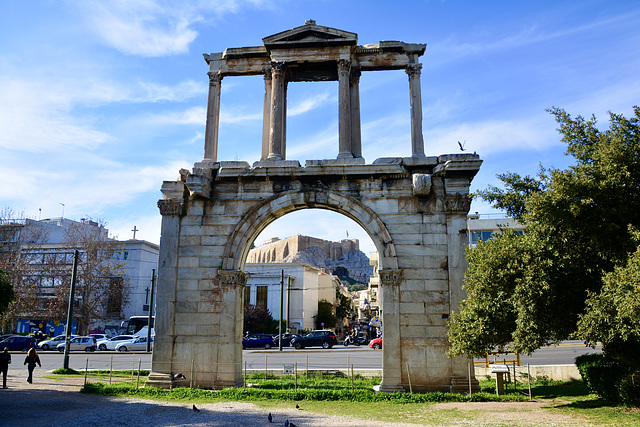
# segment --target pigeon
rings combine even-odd
[[[289,422],[289,427],[297,427],[292,421],[290,424]]]
[[[200,412],[200,411],[195,405],[195,403],[192,408],[194,412]]]
[[[290,427],[290,424],[288,418],[285,422],[284,427]]]
[[[172,377],[175,379],[186,379],[186,378],[183,373],[179,373],[175,375]]]
[[[459,146],[461,151],[465,151],[464,144],[459,141],[458,140],[458,144]]]
[[[297,403],[296,405],[296,409],[300,409],[299,405]]]
[[[273,420],[272,415],[273,414],[269,413],[267,418],[268,418],[269,423],[272,423]]]

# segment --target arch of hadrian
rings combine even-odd
[[[162,183],[163,198],[158,204],[162,218],[154,348],[149,386],[172,387],[192,383],[205,389],[242,386],[242,354],[243,296],[247,277],[243,271],[250,246],[265,227],[281,216],[299,209],[320,208],[336,211],[356,221],[371,236],[379,255],[379,276],[383,325],[383,373],[380,391],[408,390],[410,376],[413,391],[463,391],[468,389],[468,358],[447,358],[448,343],[446,321],[464,295],[461,287],[465,268],[466,216],[470,207],[469,187],[482,162],[476,154],[424,155],[419,59],[427,45],[385,40],[375,45],[358,46],[357,34],[317,25],[309,20],[305,25],[264,38],[262,46],[227,49],[223,52],[204,55],[209,67],[209,91],[204,158],[189,171],[181,169],[179,179]],[[411,157],[380,158],[367,165],[361,153],[359,97],[359,78],[362,71],[403,70],[408,74],[411,112]],[[286,102],[288,81],[339,81],[339,143],[337,159],[306,161],[305,165],[286,158]],[[217,160],[220,89],[224,76],[264,75],[265,97],[261,160],[253,163]],[[187,379],[173,378],[181,372]]]

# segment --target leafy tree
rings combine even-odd
[[[7,273],[1,270],[0,271],[0,315],[4,313],[7,309],[9,305],[13,300],[15,295],[14,294],[13,286],[12,286],[7,277]]]
[[[244,323],[243,325],[244,331],[252,334],[257,333],[271,333],[277,330],[278,326],[278,322],[274,320],[270,312],[265,305],[261,304],[258,305],[246,304],[244,306]]]
[[[468,295],[450,321],[451,355],[479,355],[490,349],[510,344],[513,350],[528,353],[545,344],[556,342],[575,334],[591,342],[602,340],[605,352],[622,354],[627,352],[622,347],[634,347],[629,320],[623,311],[611,309],[611,302],[629,295],[631,283],[621,286],[621,268],[633,269],[638,242],[631,230],[640,228],[640,108],[634,107],[634,118],[610,113],[609,129],[598,130],[595,118],[587,120],[580,116],[573,118],[562,109],[554,108],[550,110],[557,120],[568,154],[575,159],[575,164],[565,170],[542,168],[536,178],[509,173],[497,176],[506,185],[504,190],[492,187],[478,194],[519,220],[527,229],[520,237],[507,233],[492,238],[467,252],[470,266],[465,275],[465,288]],[[611,317],[597,321],[597,309]],[[631,309],[636,306],[630,301],[625,307]]]
[[[318,310],[316,318],[316,329],[323,323],[325,328],[334,328],[337,321],[333,305],[329,301],[325,300],[318,301]]]
[[[14,328],[16,318],[21,315],[36,316],[41,313],[42,302],[39,297],[40,279],[43,275],[50,276],[49,267],[33,261],[29,256],[25,256],[24,249],[29,248],[35,251],[41,248],[48,237],[46,230],[38,226],[36,221],[25,218],[24,213],[18,213],[9,208],[3,208],[0,212],[0,269],[5,273],[4,280],[8,282],[13,290],[13,297],[4,310],[0,310],[0,320],[3,326],[3,330],[10,330]]]
[[[76,301],[74,308],[74,320],[78,322],[81,331],[86,333],[93,322],[111,317],[121,318],[121,310],[128,300],[130,289],[127,276],[124,269],[125,263],[118,260],[118,256],[124,249],[124,245],[119,241],[109,238],[103,223],[73,223],[65,232],[65,245],[70,249],[78,249],[80,255],[78,264],[74,297]],[[56,298],[52,299],[48,305],[51,315],[57,318],[65,318],[67,312],[71,282],[71,270],[67,264],[62,283],[55,288]]]

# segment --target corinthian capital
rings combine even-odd
[[[408,77],[413,77],[420,76],[422,67],[422,64],[418,63],[414,64],[409,64],[406,69],[406,73],[410,76]]]
[[[285,68],[285,63],[283,62],[273,61],[270,63],[271,67],[271,71],[272,75],[280,75],[284,74]]]
[[[351,61],[349,61],[344,59],[341,59],[337,60],[337,66],[338,72],[339,74],[346,73],[347,73],[348,76],[351,71]]]
[[[378,273],[380,280],[380,285],[385,286],[396,286],[400,285],[402,278],[402,270],[379,270]]]
[[[246,286],[248,275],[241,271],[231,270],[219,270],[218,275],[220,284],[224,286]]]
[[[157,201],[158,207],[162,216],[175,215],[182,215],[183,203],[173,200],[167,199]]]
[[[209,79],[210,85],[219,85],[222,79],[222,75],[218,72],[208,72]]]

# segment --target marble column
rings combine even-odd
[[[350,85],[350,90],[351,94],[350,98],[351,116],[351,152],[356,159],[362,157],[361,144],[361,125],[360,114],[359,91],[359,80],[361,75],[361,71],[354,67],[351,72]]]
[[[284,119],[286,104],[284,73],[286,65],[282,62],[271,62],[272,81],[271,108],[270,121],[269,144],[269,153],[266,160],[284,160],[284,153],[281,152],[283,143],[284,127]]]
[[[209,72],[209,89],[207,113],[205,136],[205,147],[204,160],[217,161],[218,137],[219,130],[220,102],[220,90],[222,75],[218,72]]]
[[[174,200],[166,199],[157,202],[162,216],[160,248],[158,262],[158,275],[155,306],[156,310],[154,348],[152,356],[152,366],[147,385],[163,388],[171,388],[179,385],[173,377],[173,359],[175,331],[175,310],[178,269],[178,254],[180,227],[180,216],[183,210],[183,203]]]
[[[402,279],[402,270],[378,270],[379,277],[381,309],[383,318],[383,366],[382,381],[380,385],[375,387],[376,392],[405,392],[404,387],[402,385],[402,360],[400,336],[400,301],[399,289]]]
[[[422,129],[422,111],[421,92],[420,77],[422,65],[418,63],[408,64],[406,71],[409,77],[410,93],[411,117],[412,152],[412,157],[425,157],[423,136]]]
[[[270,121],[271,109],[272,87],[272,78],[271,69],[266,69],[264,74],[265,86],[265,91],[263,113],[263,122],[262,145],[262,152],[261,161],[265,161],[269,154]]]
[[[351,123],[351,101],[350,78],[351,62],[342,59],[337,61],[339,88],[339,151],[338,158],[353,158],[351,147],[352,128]]]

